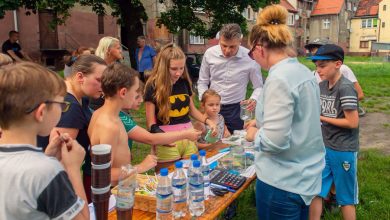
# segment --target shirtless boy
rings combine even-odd
[[[114,63],[107,67],[102,76],[102,89],[105,95],[105,102],[103,106],[93,113],[88,131],[92,147],[98,144],[108,144],[112,146],[111,173],[111,184],[116,186],[120,174],[120,170],[122,165],[130,164],[131,153],[128,144],[128,136],[124,126],[119,117],[120,110],[125,108],[130,108],[135,100],[139,83],[138,73],[132,69],[122,64]],[[148,155],[141,163],[135,166],[138,173],[142,173],[152,168],[156,165],[157,159],[155,155]]]

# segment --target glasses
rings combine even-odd
[[[45,101],[41,103],[39,103],[32,107],[26,110],[25,113],[28,114],[32,112],[38,108],[40,104],[44,103],[47,104],[59,104],[61,108],[62,112],[67,112],[69,109],[71,103],[69,102],[65,102],[67,101],[63,102],[55,101],[54,101],[49,100]]]
[[[257,44],[256,40],[255,42],[253,42],[252,46],[253,44],[253,46],[249,52],[248,51],[248,56],[253,60],[254,60],[253,53],[256,49],[257,46],[263,46],[259,44]]]

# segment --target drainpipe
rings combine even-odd
[[[17,11],[15,10],[13,10],[14,25],[14,30],[17,31],[18,31],[18,26]]]

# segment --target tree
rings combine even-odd
[[[260,0],[172,0],[173,3],[170,9],[166,12],[162,12],[158,22],[158,26],[164,24],[171,33],[176,33],[176,34],[182,30],[186,30],[190,31],[196,35],[208,38],[214,38],[217,32],[219,31],[223,24],[230,23],[239,23],[244,33],[247,33],[247,24],[245,19],[240,13],[249,6],[256,10],[269,4],[278,2],[280,1]],[[196,14],[198,12],[204,13],[207,20],[207,22],[200,19]],[[160,0],[160,4],[164,2],[164,0]]]

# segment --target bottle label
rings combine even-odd
[[[133,207],[134,203],[134,197],[131,198],[127,197],[123,197],[117,196],[116,201],[116,207],[120,209],[131,209]]]
[[[163,200],[168,198],[173,194],[171,193],[167,194],[156,194],[157,198],[158,199],[159,199]]]

